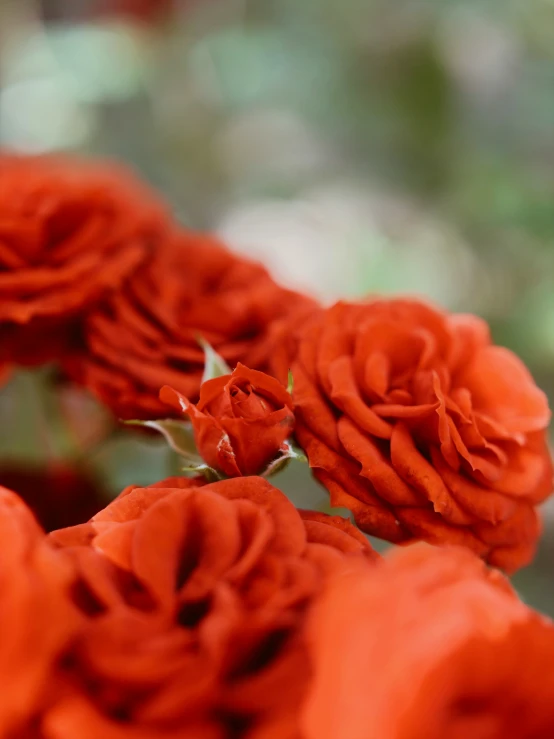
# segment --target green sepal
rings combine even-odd
[[[194,474],[203,475],[207,481],[211,483],[226,479],[226,477],[213,468],[203,462],[202,464],[197,465],[193,465],[181,468],[183,472],[193,472]]]
[[[162,434],[172,449],[191,463],[192,466],[202,465],[203,461],[198,453],[195,442],[192,424],[190,422],[174,419],[163,419],[159,420],[136,420],[122,421],[127,425],[132,425],[150,428],[155,430]]]
[[[292,397],[294,386],[294,379],[292,373],[293,372],[289,368],[288,374],[288,378],[287,391]]]
[[[204,371],[202,379],[202,383],[215,378],[230,374],[232,373],[232,371],[225,361],[201,335],[197,335],[197,340],[204,351]]]
[[[283,471],[287,467],[291,460],[295,459],[301,462],[307,463],[308,461],[303,452],[296,447],[288,440],[286,440],[281,448],[280,453],[266,468],[261,474],[262,477],[269,477]]]

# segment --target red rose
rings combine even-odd
[[[523,363],[507,349],[492,345],[486,323],[472,315],[450,315],[416,300],[390,299],[357,304],[340,303],[318,314],[299,331],[298,348],[293,365],[296,434],[319,480],[330,490],[332,505],[351,508],[360,527],[368,533],[397,543],[419,538],[435,543],[461,543],[498,566],[512,572],[531,560],[540,528],[535,508],[552,490],[552,467],[545,434],[550,417],[546,396],[537,388]]]
[[[276,323],[286,315],[305,313],[316,306],[310,299],[277,286],[262,266],[235,256],[208,236],[183,231],[158,249],[152,262],[140,269],[127,284],[100,307],[89,314],[85,327],[86,350],[68,369],[72,375],[89,388],[120,417],[131,418],[160,417],[167,409],[158,397],[159,389],[166,383],[193,401],[198,397],[204,365],[204,351],[198,342],[199,334],[233,367],[240,361],[250,367],[262,370],[267,367],[274,342]]]
[[[22,501],[13,493],[0,487],[0,538],[2,549],[0,560],[0,629],[2,644],[0,651],[0,680],[2,687],[2,698],[0,702],[0,736],[5,737],[35,737],[41,713],[50,705],[60,662],[67,652],[82,624],[82,618],[69,599],[71,581],[74,575],[70,561],[64,555],[53,548]]]
[[[317,603],[308,627],[314,676],[302,724],[304,739],[421,739],[503,739],[545,739],[554,735],[554,623],[524,606],[499,573],[489,572],[469,551],[453,548],[440,551],[421,545],[397,551],[374,568],[354,568],[333,578],[321,601]]]
[[[67,666],[67,682],[70,686],[44,720],[52,739],[105,735],[129,736],[270,737],[292,739],[298,735],[299,708],[310,679],[304,628],[308,610],[330,576],[348,562],[371,561],[377,558],[365,539],[348,521],[322,514],[298,512],[281,492],[259,477],[245,477],[208,484],[193,479],[173,478],[147,488],[129,488],[87,525],[52,533],[49,538],[78,563],[80,578],[75,594],[91,621]],[[114,573],[106,579],[107,567]]]
[[[339,517],[295,509],[286,496],[261,477],[245,477],[208,484],[201,478],[171,478],[146,488],[130,487],[85,525],[52,532],[49,538],[63,546],[81,544],[92,546],[114,564],[132,574],[152,595],[159,604],[171,612],[176,601],[184,607],[197,596],[203,598],[226,579],[239,594],[244,606],[272,609],[271,592],[278,601],[293,605],[301,589],[300,603],[314,587],[319,588],[317,571],[336,561],[337,551],[360,553],[371,559],[377,557],[364,536],[348,521]],[[296,581],[292,574],[297,566],[296,558],[309,559],[315,569],[313,576]],[[177,570],[189,556],[197,563],[180,586]],[[135,560],[135,535],[142,541],[140,560]],[[165,530],[156,537],[153,528],[159,525]],[[260,537],[255,547],[253,537]],[[282,578],[290,570],[291,576]]]
[[[31,509],[43,528],[48,531],[85,522],[105,505],[107,498],[98,485],[89,475],[64,463],[51,464],[43,468],[28,468],[20,462],[2,462],[0,466],[0,484],[16,492]]]
[[[25,363],[33,363],[59,357],[73,339],[75,319],[124,282],[150,253],[166,227],[163,212],[151,193],[124,170],[112,165],[108,167],[60,157],[22,157],[0,154],[0,359]]]
[[[215,378],[201,384],[199,403],[195,405],[167,385],[160,390],[160,398],[164,402],[189,416],[193,425],[195,441],[199,454],[210,467],[230,477],[261,474],[275,458],[292,432],[294,421],[291,396],[279,381],[259,371],[251,370],[239,363],[232,374]]]

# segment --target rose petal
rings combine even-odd
[[[537,540],[533,539],[525,542],[522,542],[513,547],[498,547],[492,550],[487,559],[490,565],[501,569],[509,575],[526,566],[532,563],[537,550]]]
[[[436,545],[454,544],[468,548],[479,556],[484,556],[489,552],[490,548],[476,537],[469,528],[449,524],[438,514],[430,510],[418,508],[400,508],[397,513],[399,520],[414,538],[419,538]]]
[[[259,419],[251,421],[239,418],[222,418],[218,420],[229,439],[234,459],[242,475],[249,475],[262,473],[273,458],[275,458],[284,441],[292,434],[295,418],[287,406]],[[228,466],[224,467],[219,459],[218,467],[227,472]]]
[[[495,524],[507,518],[514,513],[517,504],[512,500],[504,495],[478,485],[472,482],[463,475],[452,470],[444,461],[437,449],[431,449],[434,466],[448,488],[451,494],[464,510],[476,520],[484,520]]]
[[[439,513],[450,523],[463,526],[473,523],[473,518],[466,513],[453,498],[445,483],[435,469],[423,456],[417,449],[407,427],[400,423],[395,426],[391,441],[391,458],[393,466],[404,481],[424,495],[433,505],[435,512]]]
[[[293,406],[291,397],[284,386],[277,380],[273,377],[263,372],[249,368],[239,362],[234,370],[232,375],[234,379],[244,379],[250,382],[256,393],[269,400],[277,408],[282,406],[287,407],[292,410]]]
[[[368,433],[383,439],[390,438],[391,426],[377,415],[363,400],[360,395],[355,381],[351,358],[344,356],[337,359],[330,364],[328,370],[331,389],[329,395],[334,404],[348,416],[361,428]]]
[[[373,551],[366,538],[348,519],[337,516],[331,516],[320,512],[299,510],[305,525],[309,543],[325,544],[344,552],[362,552],[372,559],[379,559],[377,553]]]
[[[348,487],[339,482],[330,474],[317,468],[313,474],[329,492],[332,507],[345,508],[351,511],[357,524],[362,531],[372,536],[394,543],[403,543],[411,537],[405,528],[399,523],[397,515],[382,505],[376,505],[359,499],[348,492]]]
[[[508,518],[496,524],[485,522],[477,523],[473,528],[477,536],[484,542],[492,547],[512,547],[519,544],[537,540],[541,530],[541,523],[537,512],[529,505],[522,503],[517,505],[515,512]]]
[[[269,511],[275,528],[273,546],[277,552],[281,551],[288,554],[303,552],[306,542],[306,535],[295,508],[285,495],[279,491],[263,478],[255,477],[243,477],[219,481],[206,486],[203,491],[217,490],[217,494],[230,500],[243,498],[254,502]]]
[[[225,430],[222,426],[222,419],[217,419],[198,410],[196,406],[180,393],[168,386],[163,386],[160,391],[160,399],[165,403],[181,411],[189,416],[193,426],[196,445],[199,453],[205,462],[211,467],[229,476],[241,476],[241,472],[234,448],[230,442]]]
[[[327,311],[318,342],[316,359],[317,379],[326,393],[330,394],[332,390],[332,382],[330,376],[331,365],[341,356],[350,356],[352,351],[352,340],[341,319],[348,307],[340,302],[333,306]]]
[[[490,485],[493,489],[503,494],[517,498],[526,498],[531,502],[541,502],[552,492],[552,461],[548,450],[545,444],[543,453],[537,453],[525,448],[516,447],[509,456],[507,464],[500,479]]]
[[[324,399],[318,388],[310,379],[300,364],[296,363],[293,367],[294,387],[293,393],[295,412],[297,420],[302,419],[305,425],[309,428],[328,446],[337,451],[341,448],[336,427],[336,416]]]
[[[370,438],[363,434],[350,419],[343,417],[337,424],[340,439],[346,451],[361,464],[360,474],[370,481],[377,494],[392,505],[406,505],[411,506],[424,503],[425,499],[402,480],[393,467]]]
[[[548,425],[551,415],[546,396],[535,384],[531,375],[520,359],[507,349],[496,346],[490,346],[482,349],[474,356],[472,361],[460,374],[458,382],[470,390],[474,407],[485,412],[501,424],[511,433],[529,432],[543,429]]]
[[[462,370],[477,352],[491,343],[490,330],[487,323],[482,319],[472,314],[452,314],[447,317],[447,324],[455,337],[451,344],[447,363],[455,378],[457,370]]]

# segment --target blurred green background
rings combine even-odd
[[[231,247],[264,261],[281,281],[311,292],[325,300],[377,291],[424,294],[452,309],[478,313],[490,321],[496,341],[518,351],[554,401],[554,0],[185,0],[0,0],[0,145],[25,152],[69,150],[126,160],[166,195],[185,224],[218,231]],[[119,432],[102,441],[103,413],[87,399],[65,392],[63,408],[88,419],[81,433],[89,446],[91,464],[112,494],[129,482],[151,482],[178,467],[161,443]],[[51,416],[40,391],[46,370],[37,378],[21,372],[0,395],[0,420],[9,433],[1,435],[0,457],[38,461],[67,452],[62,433],[51,440]],[[546,531],[536,563],[514,579],[525,599],[554,615],[554,504],[544,506]],[[319,505],[324,497],[302,468],[290,468],[282,482],[298,503]]]

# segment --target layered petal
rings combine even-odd
[[[169,228],[169,220],[155,196],[121,167],[93,164],[75,159],[50,156],[11,156],[0,154],[0,359],[31,364],[65,357],[74,347],[79,321],[85,312],[97,306],[114,290],[119,289],[150,256]]]
[[[114,737],[197,737],[297,737],[301,706],[311,678],[305,628],[307,615],[330,577],[352,563],[361,561],[369,568],[378,558],[365,538],[348,520],[311,511],[298,512],[283,494],[260,477],[239,477],[210,484],[184,478],[170,478],[146,489],[131,486],[86,525],[50,534],[49,541],[74,565],[73,599],[87,621],[63,667],[62,685],[40,721],[51,737],[92,736],[98,731]]]
[[[193,402],[198,400],[204,365],[204,353],[199,342],[199,336],[210,344],[233,369],[240,361],[254,370],[266,370],[281,332],[280,323],[289,317],[301,323],[317,310],[317,304],[308,297],[287,290],[276,284],[262,266],[234,255],[210,235],[187,231],[174,226],[147,263],[142,266],[125,285],[95,310],[89,312],[83,330],[82,349],[66,360],[65,369],[72,379],[87,387],[121,418],[161,418],[167,409],[158,397],[160,387],[169,385]]]
[[[492,345],[487,324],[476,316],[451,314],[417,300],[386,299],[357,303],[342,302],[313,315],[308,325],[296,329],[286,343],[296,382],[294,395],[297,437],[318,480],[329,490],[332,504],[349,507],[359,526],[367,533],[399,543],[419,538],[432,542],[464,544],[487,559],[512,571],[528,562],[536,545],[539,528],[517,531],[517,522],[524,523],[518,508],[525,507],[529,513],[552,493],[552,468],[546,432],[550,417],[547,400],[521,361],[507,349]],[[511,536],[497,544],[489,534],[496,526]]]
[[[307,701],[302,724],[305,739],[365,739],[372,736],[381,739],[440,739],[444,737],[489,739],[547,737],[554,731],[554,709],[551,698],[554,687],[554,677],[549,666],[554,656],[554,624],[523,605],[496,572],[488,573],[476,558],[468,552],[452,548],[439,551],[424,547],[412,547],[395,553],[374,569],[358,567],[336,576],[315,609],[310,625],[311,656],[314,661],[314,679]]]

